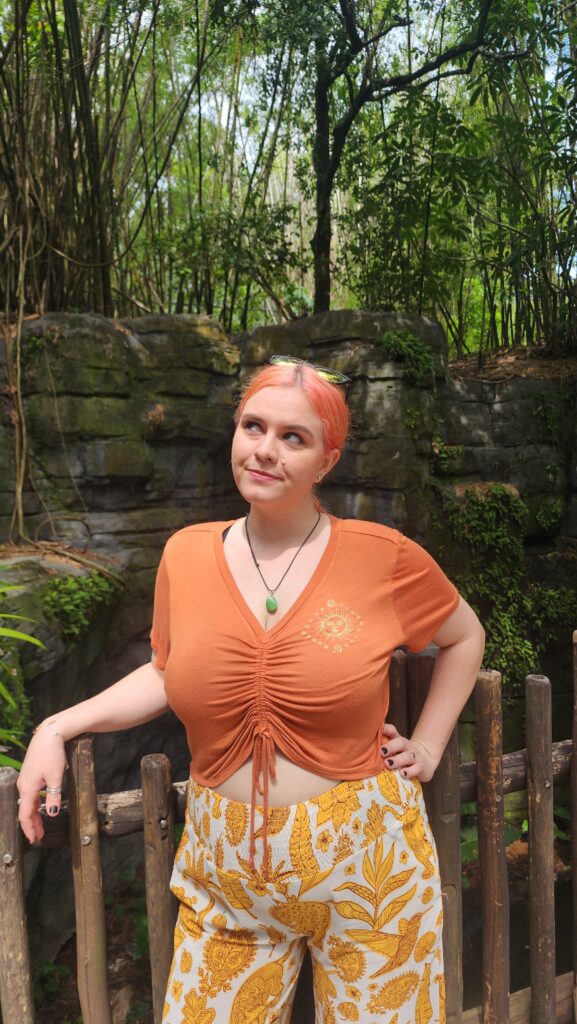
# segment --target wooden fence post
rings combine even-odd
[[[502,713],[500,673],[489,670],[479,672],[475,690],[477,770],[477,814],[483,924],[483,967],[482,1000],[484,1024],[507,1024],[509,1017],[509,989],[510,979],[509,948],[509,895],[504,833],[504,810],[502,764]]]
[[[70,817],[70,841],[75,899],[77,947],[77,973],[80,1004],[84,1024],[112,1024],[107,979],[105,918],[98,826],[97,804],[94,773],[92,736],[81,736],[67,743],[67,755],[69,764],[68,781],[68,794]]]
[[[528,675],[526,680],[527,754],[528,761],[529,855],[530,943],[531,978],[531,1024],[555,1024],[556,1014],[554,882],[552,747],[551,688],[548,678],[540,675]]]
[[[3,1020],[7,1023],[34,1024],[34,1010],[22,871],[22,836],[17,817],[17,773],[12,767],[0,767],[0,904],[2,908],[2,938],[0,942],[0,998]]]
[[[166,987],[172,959],[174,930],[179,905],[169,888],[175,853],[174,830],[174,807],[170,761],[163,753],[144,756],[141,762],[144,832],[145,870],[147,912],[154,1019],[155,1024],[161,1024]]]
[[[571,798],[571,862],[573,866],[573,883],[572,887],[573,905],[573,1017],[575,1024],[577,1024],[577,629],[573,634],[573,716],[571,765],[570,774]]]
[[[431,782],[425,784],[424,790],[428,813],[438,852],[442,886],[444,921],[443,930],[444,965],[446,993],[446,1024],[461,1024],[463,999],[462,954],[462,901],[460,835],[460,792],[458,732],[455,728]],[[421,654],[408,657],[409,708],[410,730],[414,728],[427,695],[435,660],[430,654]]]
[[[395,725],[400,735],[407,735],[409,727],[408,722],[407,659],[405,654],[401,651],[394,651],[390,666],[390,687],[389,706],[387,714],[387,721]]]

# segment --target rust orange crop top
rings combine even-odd
[[[314,574],[294,605],[266,632],[248,608],[233,578],[224,555],[223,534],[232,522],[213,522],[187,527],[174,534],[166,544],[157,574],[151,642],[157,654],[157,667],[164,671],[168,702],[186,728],[191,757],[191,776],[202,785],[216,787],[253,755],[253,788],[251,804],[251,861],[254,866],[254,815],[257,790],[262,794],[266,820],[269,775],[274,780],[275,748],[303,768],[336,780],[359,779],[376,774],[382,769],[381,736],[388,705],[388,671],[392,652],[403,644],[416,652],[426,646],[457,605],[459,593],[427,551],[394,529],[368,521],[342,520],[331,516],[331,537]],[[265,877],[267,861],[266,831],[263,827]]]

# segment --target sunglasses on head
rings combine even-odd
[[[352,379],[342,372],[320,365],[312,363],[307,360],[292,356],[275,354],[269,357],[267,361],[269,365],[293,366],[298,365],[309,365],[322,378],[332,384],[344,387],[344,395],[346,400]]]

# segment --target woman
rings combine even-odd
[[[45,786],[49,815],[58,813],[65,763],[63,742],[84,731],[110,731],[145,722],[172,707],[186,725],[192,760],[186,823],[170,884],[180,903],[164,1019],[171,1024],[269,1024],[289,1021],[291,1000],[306,945],[312,954],[317,1021],[386,1019],[392,1024],[444,1022],[440,886],[435,852],[419,784],[431,778],[480,668],[485,635],[474,613],[425,551],[396,531],[372,522],[338,520],[321,509],[314,489],[338,462],[349,429],[343,375],[288,357],[275,357],[250,380],[238,407],[232,451],[233,479],[250,508],[247,516],[230,523],[203,523],[177,532],[166,545],[157,576],[152,634],[153,659],[106,691],[45,721],[32,740],[19,778],[21,825],[31,843],[43,836],[38,793]],[[418,651],[432,639],[440,647],[428,698],[410,739],[384,722],[388,701],[388,668],[392,651],[401,644]]]

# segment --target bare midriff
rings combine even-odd
[[[268,806],[288,806],[314,798],[339,784],[339,780],[325,778],[295,764],[277,750],[275,756],[275,780],[270,779],[268,787]],[[225,781],[214,787],[215,791],[229,800],[250,804],[253,787],[253,762],[251,757]]]

